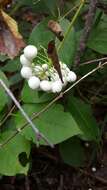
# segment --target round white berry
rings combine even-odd
[[[33,60],[37,55],[37,48],[36,47],[32,45],[29,45],[24,48],[24,53],[25,57],[29,60]]]
[[[47,64],[43,64],[42,67],[45,71],[48,69],[48,65]]]
[[[75,73],[72,71],[71,70],[68,74],[67,79],[68,82],[72,82],[76,81],[77,77]]]
[[[30,77],[30,79],[28,80],[28,84],[31,89],[35,89],[39,88],[40,82],[39,78],[35,76],[34,76]]]
[[[43,69],[41,66],[37,65],[34,67],[35,72],[37,72],[37,73],[44,70]]]
[[[84,145],[86,146],[84,147],[89,147],[89,143],[87,142],[86,141]]]
[[[40,82],[40,86],[41,90],[46,91],[50,91],[51,89],[51,82],[47,80],[44,80]]]
[[[94,167],[91,168],[92,172],[96,172],[96,168]]]
[[[30,66],[31,64],[31,62],[26,58],[24,54],[23,53],[20,57],[20,61],[23,66]]]
[[[22,66],[21,72],[21,76],[24,78],[29,79],[32,75],[32,69],[29,67],[24,66],[23,68]]]
[[[62,68],[64,69],[68,68],[66,64],[62,64]]]
[[[52,91],[53,93],[57,93],[61,91],[62,90],[62,86],[63,86],[61,81],[59,79],[58,81],[52,82]]]
[[[60,79],[58,74],[56,73],[52,73],[51,76],[51,80],[56,81],[58,81]]]

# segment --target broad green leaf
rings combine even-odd
[[[4,65],[6,66],[2,67],[2,71],[10,72],[14,72],[20,70],[21,66],[21,64],[19,58],[15,58],[14,60],[10,60],[7,62],[8,63]]]
[[[2,110],[5,105],[8,101],[8,97],[6,93],[5,92],[5,91],[1,85],[0,86],[0,112]],[[1,70],[0,73],[0,79],[1,79],[8,85],[9,85],[8,82],[8,81],[5,75]]]
[[[45,13],[47,13],[55,17],[59,16],[58,15],[58,2],[59,4],[58,0],[52,0],[54,1],[46,0],[23,0],[19,2],[18,0],[17,1],[17,3],[23,5],[31,7],[33,11]]]
[[[9,81],[10,85],[14,85],[20,82],[21,80],[22,82],[22,78],[20,74],[21,73],[15,73],[14,75],[10,77]]]
[[[55,103],[52,107],[45,112],[39,117],[34,120],[35,125],[36,125],[41,132],[53,143],[56,144],[65,140],[75,135],[82,134],[82,133],[78,126],[73,118],[70,113],[66,112],[64,112],[64,110],[63,106],[56,104]],[[30,117],[35,111],[36,113],[38,112],[46,106],[46,104],[35,104],[31,105],[29,104],[23,106],[24,110],[29,114]],[[27,139],[32,140],[35,142],[35,135],[31,128],[30,127],[26,127],[21,133],[23,135],[27,138]],[[16,123],[16,127],[19,128],[25,123],[25,120],[19,112],[15,115],[14,122]],[[42,144],[47,144],[43,141],[39,142]]]
[[[76,36],[75,31],[73,27],[70,29],[69,30],[70,24],[70,22],[68,20],[64,19],[60,22],[62,28],[64,32],[64,37],[63,41],[59,43],[58,48],[58,53],[61,60],[63,62],[70,66],[71,66],[74,60],[74,58],[76,47]]]
[[[90,105],[85,104],[85,103],[78,99],[73,97],[70,97],[68,104],[68,108],[71,113],[72,116],[80,129],[83,133],[84,134],[80,137],[86,140],[90,140],[99,141],[99,129],[95,119],[93,116],[92,111]]]
[[[103,15],[103,16],[97,26],[94,27],[90,36],[87,46],[92,49],[96,51],[97,52],[101,53],[102,54],[107,54],[107,20],[106,15]]]
[[[0,54],[0,61],[3,62],[7,60],[8,58],[9,60],[9,57],[3,54]]]
[[[48,24],[48,22],[50,18],[47,18],[45,19],[36,26],[34,28],[31,34],[30,33],[29,43],[34,45],[39,48],[40,46],[41,45],[47,48],[47,45],[49,41],[53,39],[54,35],[53,36],[52,32],[50,32],[47,26]]]
[[[84,149],[79,138],[75,137],[73,137],[69,139],[68,140],[63,142],[59,145],[61,156],[64,162],[67,164],[71,165],[75,167],[79,167],[84,165],[85,158],[85,154]]]
[[[28,163],[24,166],[22,166],[19,160],[19,154],[24,153],[22,152],[26,153],[27,157],[29,157],[30,151],[30,142],[23,137],[24,136],[18,135],[15,137],[7,144],[2,148],[0,148],[0,174],[9,176],[13,176],[17,174],[27,174],[29,168],[29,164]],[[13,133],[14,132],[9,130],[1,134],[0,139],[0,143],[3,143],[9,136],[13,134]]]
[[[58,0],[54,0],[52,1],[48,0],[44,0],[40,3],[44,3],[44,4],[47,8],[50,13],[55,17],[58,17]]]
[[[25,103],[42,103],[47,102],[53,99],[55,96],[54,94],[42,92],[30,89],[27,83],[26,82],[23,88],[21,96],[21,100]]]

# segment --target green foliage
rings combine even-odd
[[[64,110],[63,106],[58,104],[54,104],[50,109],[45,112],[39,117],[37,117],[34,121],[35,124],[38,128],[52,143],[56,144],[65,140],[75,135],[83,134],[82,133],[82,132],[70,113],[68,112],[64,112]],[[36,104],[30,105],[32,104],[27,104],[22,108],[24,108],[30,117],[34,112],[37,113],[42,109],[48,104]],[[25,124],[25,120],[19,111],[15,116],[14,120],[16,128],[19,128]],[[34,133],[30,127],[26,127],[21,133],[23,135],[29,140],[33,140],[35,143],[35,137]],[[47,144],[43,141],[40,141],[40,144]]]
[[[0,174],[11,176],[13,176],[17,174],[27,174],[28,168],[29,168],[29,164],[28,163],[24,166],[20,163],[19,159],[19,155],[24,152],[26,153],[27,157],[29,157],[30,151],[30,145],[29,141],[25,139],[25,138],[20,135],[17,135],[16,137],[11,140],[11,142],[6,145],[2,148],[0,148]],[[2,144],[8,137],[12,135],[13,131],[7,130],[9,131],[3,132],[0,136],[0,143]]]
[[[30,35],[29,42],[29,43],[34,45],[39,48],[40,46],[40,45],[47,48],[47,45],[49,41],[53,39],[54,35],[49,30],[47,27],[48,22],[50,18],[46,19],[45,19],[41,22],[35,27],[34,28]]]
[[[89,40],[88,43],[88,47],[94,50],[99,53],[103,54],[107,54],[107,19],[106,15],[103,15],[101,18],[101,19],[98,24],[94,27]]]
[[[64,162],[72,166],[77,167],[84,166],[85,157],[85,153],[84,148],[80,140],[78,139],[80,138],[78,138],[74,136],[74,137],[71,138],[66,141],[65,141],[59,145],[61,156]]]
[[[65,40],[60,43],[59,44],[58,49],[58,53],[61,61],[65,63],[70,66],[71,66],[74,60],[74,58],[76,47],[76,35],[75,30],[72,26],[72,28],[70,28],[70,22],[68,20],[64,19],[61,21],[60,22],[61,26],[64,32],[65,38],[63,39]]]
[[[29,85],[25,83],[24,87],[23,88],[21,96],[21,100],[25,103],[42,103],[51,101],[54,97],[55,95],[54,94],[46,93],[40,91],[36,91],[32,90],[27,86]]]
[[[93,116],[92,111],[90,105],[86,104],[80,100],[74,97],[70,97],[69,100],[68,104],[68,108],[70,112],[80,128],[80,129],[83,133],[83,135],[81,135],[81,139],[82,138],[85,140],[90,140],[99,141],[99,129],[95,119]]]
[[[3,86],[2,88],[0,84],[0,112],[2,110],[8,101],[8,98],[3,88]],[[0,79],[1,79],[9,86],[8,80],[7,79],[5,75],[1,70],[0,72]]]

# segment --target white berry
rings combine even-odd
[[[51,82],[46,80],[44,80],[40,82],[40,86],[41,90],[46,91],[50,91],[51,89]]]
[[[39,78],[35,76],[34,76],[30,77],[30,79],[28,80],[28,84],[31,89],[35,89],[39,88],[40,82]]]
[[[86,141],[84,145],[86,146],[84,147],[89,147],[89,143],[87,142]]]
[[[45,71],[48,69],[48,65],[47,64],[43,64],[42,67]]]
[[[96,168],[94,167],[91,168],[92,172],[96,172]]]
[[[22,66],[21,72],[21,76],[24,78],[29,79],[32,75],[32,69],[29,67],[24,66],[23,68]]]
[[[52,91],[53,93],[57,93],[61,91],[62,89],[62,83],[59,79],[58,81],[52,82]]]
[[[23,53],[20,57],[20,61],[23,66],[30,66],[31,64],[31,62],[26,58],[24,54]]]
[[[77,77],[75,73],[72,71],[71,70],[68,74],[67,79],[68,82],[72,82],[76,81]]]
[[[36,47],[32,45],[29,45],[25,47],[24,50],[24,54],[27,59],[31,61],[32,60],[37,56],[37,48]]]

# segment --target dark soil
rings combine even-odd
[[[83,168],[73,168],[63,163],[59,156],[57,152],[57,148],[53,150],[52,150],[45,148],[41,148],[37,150],[34,148],[32,152],[32,158],[31,156],[32,161],[31,172],[30,170],[28,176],[7,177],[3,177],[0,182],[0,190],[92,190],[107,190],[107,161],[107,153],[106,146],[104,146],[104,153],[103,153],[101,158],[99,159],[102,159],[100,166],[96,166],[96,172],[92,172],[91,167],[82,169]]]

